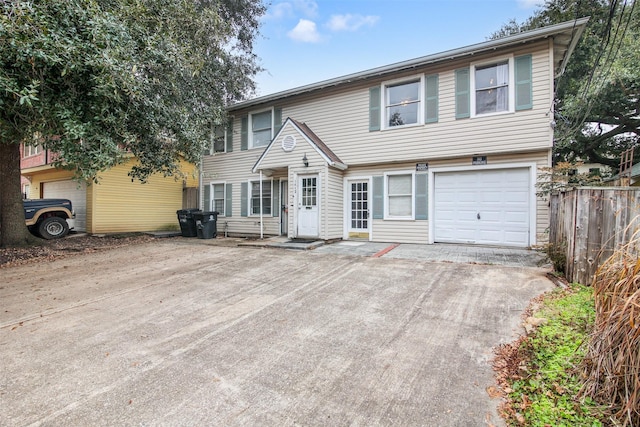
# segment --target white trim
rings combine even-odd
[[[402,171],[396,171],[384,172],[383,198],[384,202],[384,211],[383,220],[415,220],[415,170],[404,170]],[[412,208],[411,216],[393,216],[389,215],[389,205],[388,200],[389,196],[388,187],[388,176],[392,175],[411,175],[411,210]]]
[[[255,182],[260,183],[263,181],[269,181],[271,189],[271,199],[270,206],[272,211],[273,205],[273,181],[274,181],[273,177],[263,177],[262,181],[258,176],[258,179],[251,179],[251,178],[247,180],[248,184],[247,197],[247,217],[260,217],[261,213],[262,213],[262,209],[260,209],[260,213],[253,214],[252,203],[252,186],[251,184]],[[262,197],[260,197],[260,201],[262,201]],[[271,211],[271,217],[273,214]],[[262,171],[259,172],[262,173]],[[259,186],[262,187],[262,185]]]
[[[424,124],[425,80],[425,73],[389,80],[381,83],[381,107],[380,105],[381,123],[380,130],[384,131],[425,125]],[[387,87],[412,83],[415,82],[419,82],[418,95],[418,111],[417,122],[409,124],[396,126],[388,126],[388,120],[386,116],[387,106]]]
[[[518,169],[528,168],[530,176],[529,213],[529,246],[537,244],[536,234],[537,222],[537,203],[535,187],[537,176],[537,164],[533,162],[525,163],[509,163],[499,164],[479,165],[433,168],[429,168],[428,175],[428,195],[429,241],[430,245],[434,243],[435,226],[435,221],[432,220],[435,214],[435,205],[434,201],[435,193],[435,182],[434,175],[438,173],[451,172],[461,172],[483,170]]]
[[[348,176],[343,178],[343,233],[343,240],[349,240],[350,223],[351,203],[351,192],[349,186],[349,181],[366,181],[368,184],[368,194],[369,216],[367,220],[369,237],[368,240],[371,241],[373,237],[372,232],[373,219],[372,210],[372,176]]]
[[[322,238],[321,222],[322,206],[322,193],[323,195],[322,186],[323,182],[321,179],[321,172],[317,171],[304,171],[304,173],[295,173],[296,181],[296,190],[295,199],[296,203],[295,216],[295,237],[299,237],[298,230],[298,216],[300,212],[302,192],[301,191],[301,178],[309,178],[316,177],[316,195],[317,217],[317,236],[302,236],[305,237],[313,237]]]
[[[263,149],[269,146],[274,137],[274,106],[269,108],[252,111],[248,114],[247,144],[247,150],[262,148]],[[263,145],[258,146],[254,146],[253,141],[253,116],[259,114],[266,112],[270,112],[271,116],[270,138],[268,143]]]
[[[510,54],[492,58],[488,60],[473,62],[470,65],[470,116],[471,118],[510,114],[515,112],[515,70],[514,55]],[[504,111],[490,113],[476,114],[476,94],[475,73],[476,67],[486,66],[494,64],[498,64],[507,60],[509,70],[508,95],[508,108]]]
[[[215,211],[214,206],[214,192],[213,185],[223,185],[223,209],[221,212],[219,211],[218,217],[225,217],[226,207],[226,198],[227,194],[226,193],[227,189],[226,187],[227,181],[210,181],[208,185],[210,189],[210,206],[205,210]]]

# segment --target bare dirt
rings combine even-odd
[[[130,234],[110,235],[101,237],[82,234],[83,235],[70,235],[65,238],[53,240],[38,240],[38,244],[29,247],[11,248],[0,248],[0,269],[3,268],[26,264],[52,260],[84,253],[96,252],[121,247],[135,245],[147,242],[153,238],[149,235],[137,234]]]

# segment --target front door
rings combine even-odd
[[[349,181],[349,194],[350,199],[349,212],[349,238],[354,238],[369,239],[369,234],[370,217],[369,212],[370,207],[369,196],[369,184],[368,180],[358,180],[356,181]]]
[[[304,237],[318,237],[318,222],[319,217],[318,210],[318,175],[299,176],[298,207],[297,235]]]

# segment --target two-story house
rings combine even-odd
[[[417,243],[451,242],[529,247],[544,239],[548,223],[548,204],[535,196],[539,168],[551,166],[554,117],[554,82],[562,73],[587,22],[585,18],[369,70],[245,101],[229,107],[229,126],[218,128],[210,153],[203,158],[201,199],[204,208],[219,211],[218,231],[234,235],[285,235],[291,238],[344,239]]]

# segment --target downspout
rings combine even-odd
[[[199,178],[198,191],[198,195],[197,206],[199,209],[202,204],[202,199],[203,195],[202,191],[203,179],[203,157],[204,157],[201,153],[200,157],[199,166],[198,180]]]
[[[260,197],[260,204],[259,202],[260,210],[260,238],[263,239],[263,205],[262,207],[263,201],[263,183],[262,179],[263,179],[262,169],[260,169],[260,183],[259,187]]]

